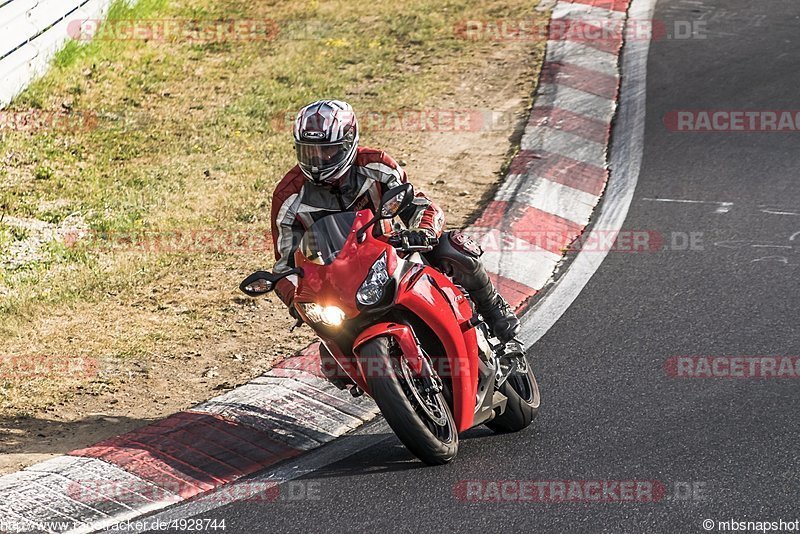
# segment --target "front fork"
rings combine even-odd
[[[430,358],[424,350],[418,344],[422,360],[422,372],[420,378],[423,385],[423,391],[427,394],[434,395],[443,392],[443,383],[441,378],[432,366]]]

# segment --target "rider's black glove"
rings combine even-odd
[[[431,245],[431,236],[426,232],[422,230],[415,230],[404,230],[400,232],[398,236],[401,240],[406,239],[409,247],[425,247]]]

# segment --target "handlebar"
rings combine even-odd
[[[430,252],[439,242],[438,238],[432,237],[428,237],[428,245],[416,246],[410,246],[406,237],[402,237],[398,234],[394,234],[388,238],[387,243],[400,251],[409,253],[418,252]]]

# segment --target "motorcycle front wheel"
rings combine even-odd
[[[414,376],[403,357],[391,355],[391,343],[389,337],[378,337],[367,342],[360,348],[358,357],[365,372],[365,377],[370,393],[389,425],[401,441],[415,456],[428,465],[441,465],[450,462],[457,455],[459,439],[457,429],[450,408],[441,392],[435,393],[425,390],[426,383],[421,378]]]

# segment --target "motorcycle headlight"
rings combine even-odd
[[[366,306],[370,306],[379,302],[383,296],[385,287],[390,279],[387,269],[387,256],[385,251],[375,262],[370,269],[369,273],[357,292],[356,297],[359,304]]]
[[[309,321],[313,323],[321,323],[328,326],[335,327],[341,325],[345,318],[345,314],[338,306],[321,306],[316,303],[301,303],[304,313]]]

